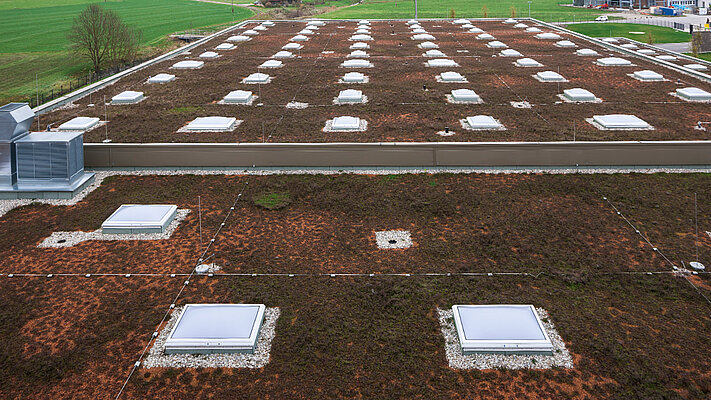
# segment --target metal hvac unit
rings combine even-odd
[[[26,103],[11,103],[4,106],[0,107],[0,190],[12,190],[14,184],[17,180],[14,149],[13,142],[27,134],[34,118],[34,114]]]
[[[17,177],[17,185],[19,190],[60,190],[72,186],[77,179],[82,177],[84,173],[83,148],[83,134],[79,132],[70,133],[64,132],[38,132],[29,134],[15,142]]]
[[[79,132],[28,132],[34,118],[34,113],[26,103],[11,103],[0,108],[0,198],[70,198],[94,180],[94,173],[84,173],[83,146],[83,134]]]

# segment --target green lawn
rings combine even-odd
[[[702,53],[698,55],[698,58],[708,61],[711,61],[711,53]],[[693,56],[691,53],[685,53],[686,55]]]
[[[487,5],[489,17],[511,17],[511,6],[515,7],[517,17],[528,17],[528,0],[515,0],[500,2],[494,2],[486,0],[418,0],[418,16],[425,18],[449,18],[450,10],[454,10],[456,17],[483,17],[483,6]],[[329,18],[414,18],[414,0],[366,0],[363,4],[334,11],[324,16]],[[598,10],[594,10],[562,6],[558,4],[567,4],[571,2],[562,2],[558,0],[534,0],[531,5],[531,16],[545,21],[593,19],[602,13]]]
[[[88,67],[88,63],[73,59],[68,51],[69,43],[66,36],[74,17],[84,9],[91,0],[0,0],[0,77],[0,104],[13,100],[25,100],[35,92],[35,73],[38,74],[40,91],[47,91]],[[233,15],[230,6],[185,0],[112,0],[99,3],[104,7],[116,11],[127,24],[141,28],[143,35],[143,41],[146,46],[159,46],[168,34],[183,30],[217,25],[249,18],[253,12],[243,7],[236,7]]]
[[[567,25],[566,28],[593,37],[625,37],[643,42],[647,42],[647,33],[651,32],[653,38],[655,43],[670,43],[689,42],[691,37],[688,33],[677,31],[671,28],[640,24],[618,23],[602,23],[598,24],[575,24]],[[633,34],[629,32],[644,32],[644,34]]]

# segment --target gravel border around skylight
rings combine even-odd
[[[48,237],[43,240],[37,247],[42,248],[56,248],[71,247],[85,241],[100,240],[114,240],[125,241],[148,240],[160,240],[169,239],[182,221],[183,221],[192,210],[186,209],[178,209],[177,214],[173,221],[168,225],[164,232],[160,233],[122,234],[104,234],[100,229],[90,232],[77,231],[71,232],[64,231],[54,232]]]
[[[174,310],[169,320],[156,338],[142,365],[145,369],[156,368],[262,368],[269,363],[272,342],[275,336],[276,323],[280,315],[280,309],[276,307],[267,307],[264,313],[264,317],[254,353],[208,354],[164,354],[165,342],[185,307],[179,307]]]
[[[530,355],[508,354],[474,354],[466,355],[462,353],[454,321],[453,310],[437,309],[441,332],[444,338],[446,357],[450,368],[466,370],[475,369],[481,370],[494,369],[529,369],[574,368],[573,360],[562,339],[556,330],[554,325],[550,320],[548,313],[542,308],[536,308],[544,328],[553,345],[553,355]]]

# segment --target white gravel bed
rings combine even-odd
[[[152,368],[262,368],[269,362],[272,341],[275,335],[276,322],[280,314],[280,309],[276,307],[266,308],[262,325],[254,354],[239,353],[227,354],[206,354],[202,355],[182,354],[165,354],[164,351],[167,338],[185,307],[177,307],[167,323],[156,338],[154,343],[143,362],[143,367],[147,369]]]
[[[541,320],[553,344],[553,355],[527,355],[505,354],[478,354],[466,355],[462,354],[458,336],[456,330],[452,310],[437,309],[442,334],[444,338],[446,355],[450,368],[457,369],[477,369],[481,370],[494,369],[535,369],[566,368],[574,368],[573,361],[561,337],[557,332],[546,311],[541,308],[536,308]]]
[[[383,231],[375,232],[377,246],[381,249],[400,249],[409,248],[412,246],[411,233],[405,230],[393,230],[389,231]]]
[[[73,232],[54,232],[48,237],[43,240],[37,247],[42,248],[55,247],[53,248],[71,247],[81,242],[92,240],[127,240],[131,241],[138,240],[160,240],[169,239],[182,220],[184,220],[191,211],[187,209],[179,209],[175,218],[168,226],[163,233],[118,234],[105,234],[101,232],[101,229],[90,232],[77,231]]]
[[[306,109],[309,105],[308,103],[292,101],[292,102],[287,103],[285,107],[288,109]]]

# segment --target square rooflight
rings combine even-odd
[[[148,80],[148,83],[159,83],[161,84],[170,82],[174,80],[175,80],[175,75],[163,73],[150,77]]]
[[[637,79],[641,81],[663,81],[664,79],[663,75],[660,74],[654,71],[648,70],[644,70],[640,71],[636,71],[631,75],[636,79]]]
[[[456,89],[451,91],[451,97],[453,101],[460,102],[468,102],[477,103],[481,102],[481,98],[477,93],[470,89]]]
[[[271,57],[274,58],[283,59],[292,58],[294,54],[289,51],[283,50],[276,53]]]
[[[423,56],[428,57],[446,57],[446,54],[439,50],[433,49],[431,50],[427,50],[423,55]]]
[[[211,59],[216,58],[220,55],[218,53],[211,51],[207,51],[200,54],[199,57],[202,58]]]
[[[346,60],[340,65],[344,68],[368,68],[372,67],[372,62],[371,64],[368,60],[360,59],[353,59],[349,60]]]
[[[563,91],[563,96],[568,100],[574,102],[596,102],[597,100],[595,95],[589,91],[581,88],[574,88],[572,89],[567,89]]]
[[[449,72],[444,72],[441,74],[439,76],[440,81],[449,83],[460,82],[466,82],[466,79],[459,73],[451,71],[447,71]]]
[[[324,26],[325,24],[325,22],[320,20],[312,20],[314,21],[309,21],[308,24],[311,25],[320,26]]]
[[[373,37],[367,34],[355,34],[348,39],[351,41],[356,41],[360,42],[367,41],[373,41]]]
[[[295,42],[304,41],[308,41],[309,39],[307,36],[299,34],[291,38],[290,41]]]
[[[102,233],[107,234],[127,234],[150,233],[163,233],[177,215],[177,205],[146,205],[124,204],[111,214],[102,224]]]
[[[463,354],[484,353],[542,354],[552,354],[553,345],[533,305],[454,305],[452,309],[456,328]]]
[[[655,57],[657,58],[657,59],[665,61],[673,61],[677,60],[677,57],[670,55],[660,55]]]
[[[606,38],[600,39],[603,41],[607,43],[618,43],[619,41],[618,39],[609,37],[611,38]]]
[[[210,116],[212,117],[200,117],[196,118],[185,127],[185,131],[190,132],[228,132],[234,130],[238,124],[236,118],[228,117]]]
[[[508,45],[500,41],[489,41],[491,42],[487,43],[487,47],[495,49],[501,49],[508,48]]]
[[[609,115],[596,115],[592,117],[593,122],[604,129],[623,130],[650,129],[651,127],[647,122],[633,115],[619,114],[611,114]]]
[[[495,37],[492,35],[487,33],[483,33],[477,36],[478,41],[479,40],[487,40],[485,41],[495,40]]]
[[[340,91],[339,96],[338,94],[337,101],[340,103],[359,103],[363,102],[363,96],[362,91],[358,90],[350,89]]]
[[[420,28],[416,29],[413,29],[411,32],[411,33],[416,34],[425,34],[429,33],[424,29]]]
[[[652,55],[657,53],[653,50],[649,49],[641,49],[636,52],[645,55]]]
[[[467,30],[474,28],[475,26],[470,23],[462,25],[461,24],[461,28]]]
[[[578,46],[573,42],[568,40],[562,40],[555,43],[556,48],[557,47],[564,48],[574,48]]]
[[[475,130],[499,130],[503,129],[503,125],[498,121],[491,116],[483,115],[475,115],[477,116],[467,117],[466,122],[469,128]]]
[[[243,35],[251,36],[255,36],[259,34],[259,32],[255,30],[251,29],[250,29],[243,32],[242,31]]]
[[[263,21],[262,24],[263,26],[270,27],[274,26],[276,24],[272,21]]]
[[[538,39],[545,40],[556,40],[561,39],[561,36],[555,33],[549,32],[544,32],[546,33],[541,33],[534,36]]]
[[[418,46],[422,49],[436,49],[440,46],[432,42],[427,41],[420,43]]]
[[[466,32],[474,34],[480,33],[482,33],[486,32],[482,29],[477,27],[472,27],[474,28],[471,28]]]
[[[313,35],[314,33],[315,32],[309,29],[304,29],[300,31],[299,30],[298,34],[303,35]]]
[[[418,21],[414,19],[412,19],[408,21],[407,22],[408,25],[413,25],[418,24]]]
[[[706,102],[711,101],[711,93],[701,89],[693,87],[688,87],[686,88],[682,88],[676,89],[676,94],[680,97],[686,100],[691,101],[699,101]]]
[[[529,27],[529,26],[523,23],[516,23],[518,24],[514,25],[514,28],[521,29],[525,29]]]
[[[580,49],[575,52],[578,56],[597,56],[599,53],[597,51],[590,49],[584,48],[586,49]]]
[[[314,25],[310,23],[303,29],[305,29],[313,31],[319,30],[321,28],[317,25]]]
[[[538,33],[543,31],[539,28],[535,27],[528,27],[530,28],[526,28],[525,31],[531,33]]]
[[[216,50],[230,50],[235,48],[236,46],[230,43],[223,43],[215,47]]]
[[[283,46],[282,47],[283,50],[298,50],[302,48],[303,48],[303,46],[297,43],[290,42]]]
[[[58,131],[86,131],[98,125],[100,121],[100,118],[90,117],[76,117],[58,126]]]
[[[369,56],[370,55],[366,52],[362,50],[355,50],[350,53],[349,53],[347,57],[350,58],[368,58]]]
[[[350,73],[346,73],[342,78],[342,81],[346,83],[364,83],[367,77],[363,74],[358,72],[348,72]]]
[[[341,116],[333,119],[331,126],[331,130],[336,131],[360,131],[361,119],[357,117],[345,116]]]
[[[358,25],[369,25],[371,24],[370,21],[366,20],[360,20],[358,23]]]
[[[136,91],[125,91],[113,97],[112,96],[111,104],[134,104],[140,102],[144,97],[144,93]]]
[[[429,34],[416,34],[411,37],[411,39],[417,41],[429,41],[436,40],[436,39],[433,35]]]
[[[225,353],[254,353],[259,333],[264,317],[265,305],[261,304],[187,304],[165,343],[165,354],[202,354]]]
[[[517,23],[517,20],[512,18],[510,18],[503,21],[504,24],[510,24],[512,25]]]
[[[223,98],[223,102],[227,104],[246,104],[250,102],[253,98],[253,93],[250,91],[236,90],[231,92]]]
[[[542,64],[535,60],[531,58],[520,58],[522,59],[518,59],[515,63],[516,66],[523,67],[543,67],[543,64]]]
[[[556,72],[552,71],[541,71],[543,72],[538,72],[535,76],[539,81],[544,82],[565,82],[567,81],[563,76]]]
[[[707,67],[701,64],[695,63],[691,64],[688,64],[684,65],[684,67],[692,70],[699,71],[704,71],[708,69]]]
[[[630,43],[625,43],[627,44],[622,44],[620,47],[627,49],[638,49],[638,46],[634,44]]]
[[[246,77],[242,82],[246,84],[264,84],[269,83],[271,78],[268,74],[260,73],[253,73]]]
[[[276,60],[268,60],[264,62],[257,68],[281,68],[283,65],[282,61]]]
[[[461,25],[466,24],[472,22],[467,19],[457,19],[452,22],[454,24]]]
[[[365,50],[370,48],[370,47],[367,43],[363,42],[355,42],[357,43],[353,43],[350,47],[351,50]]]
[[[622,58],[616,57],[608,57],[604,58],[601,58],[596,61],[596,64],[602,66],[629,66],[633,65],[631,61]]]
[[[516,50],[512,49],[504,49],[498,54],[503,57],[521,57],[522,55],[521,53]]]
[[[454,60],[446,59],[433,59],[427,61],[427,66],[430,67],[455,67],[459,66]]]
[[[251,38],[247,36],[243,35],[235,35],[228,38],[227,41],[232,42],[246,42],[251,40]]]
[[[257,25],[259,26],[255,26],[253,29],[257,31],[265,31],[269,28],[263,25]]]
[[[203,67],[205,62],[201,61],[190,60],[186,60],[184,61],[180,61],[174,64],[173,64],[172,68],[177,69],[199,69]]]

